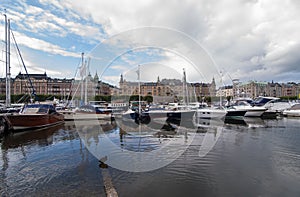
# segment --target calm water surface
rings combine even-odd
[[[134,173],[118,170],[111,167],[105,169],[99,168],[99,161],[88,151],[76,130],[74,123],[68,122],[61,126],[45,130],[19,133],[2,138],[1,142],[0,163],[0,196],[106,196],[104,181],[108,175],[119,196],[250,196],[299,196],[300,192],[300,119],[283,118],[276,120],[267,120],[255,119],[225,124],[223,131],[213,149],[204,157],[199,157],[199,141],[203,140],[205,133],[197,133],[192,143],[184,153],[172,163],[155,171]],[[128,135],[126,140],[120,138],[120,130],[115,124],[105,123],[106,135],[110,136],[115,143],[128,149],[135,149],[134,140]],[[144,141],[143,146],[139,151],[150,151],[159,147],[153,137]],[[90,136],[94,140],[98,141],[97,136]]]

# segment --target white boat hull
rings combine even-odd
[[[246,112],[244,116],[247,117],[261,117],[263,114],[267,109],[263,107],[259,107],[255,106],[254,107],[250,106],[235,106],[236,109],[239,109],[246,110]]]
[[[104,114],[88,113],[80,113],[64,111],[60,111],[60,113],[64,115],[64,119],[65,121],[78,120],[107,120],[111,119],[111,114]]]
[[[205,119],[220,119],[224,118],[227,113],[225,110],[211,109],[207,108],[209,109],[198,109],[196,113],[196,117],[198,118]]]
[[[248,117],[261,117],[266,110],[267,109],[264,109],[260,110],[247,110],[246,114],[243,116]]]
[[[300,117],[300,110],[284,110],[283,113],[284,116],[295,117]]]

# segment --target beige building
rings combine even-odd
[[[23,74],[19,73],[14,79],[11,79],[11,94],[31,94],[33,90],[32,89],[28,77],[29,77],[35,90],[35,94],[54,95],[64,95],[81,96],[81,87],[87,87],[87,91],[90,98],[91,97],[97,95],[111,95],[111,89],[115,89],[115,87],[107,83],[100,81],[96,72],[95,77],[93,77],[89,74],[87,77],[87,84],[85,84],[85,79],[82,84],[81,80],[67,79],[66,78],[62,79],[48,77],[46,73],[40,74]],[[0,78],[0,94],[5,95],[6,91],[6,82],[5,78]]]
[[[217,92],[216,91],[216,96],[228,97],[230,97],[228,96],[233,97],[234,93],[233,90],[233,86],[226,86],[219,88]]]
[[[220,88],[216,93],[216,86],[214,78],[211,83],[187,83],[185,88],[183,82],[178,79],[164,79],[160,80],[158,77],[156,82],[140,82],[140,89],[142,96],[150,95],[154,97],[182,97],[187,94],[191,97],[196,95],[197,97],[220,96],[220,94],[224,96],[232,96],[236,97],[245,96],[254,98],[260,96],[271,96],[275,97],[292,96],[299,96],[300,92],[300,84],[292,82],[286,83],[274,83],[273,81],[270,83],[264,82],[250,81],[242,84],[238,79],[233,80],[233,86],[227,86]],[[124,95],[138,95],[138,82],[126,81],[121,74],[119,83],[119,87],[114,86],[99,80],[97,72],[93,78],[90,73],[87,77],[87,84],[81,82],[81,80],[52,78],[48,77],[46,73],[40,74],[23,74],[19,73],[16,77],[11,79],[11,94],[28,94],[33,93],[28,79],[28,75],[31,80],[36,94],[53,95],[72,95],[81,98],[81,88],[87,87],[88,95],[90,99],[96,95],[113,95],[117,96]],[[0,78],[0,94],[5,95],[6,93],[5,78]]]
[[[48,82],[49,78],[46,73],[42,74],[21,74],[21,71],[15,78],[13,84],[11,84],[13,88],[11,93],[16,95],[17,94],[28,94],[33,93],[33,91],[32,86],[33,86],[36,95],[37,94],[48,94]],[[31,79],[32,87],[28,79],[28,77]]]
[[[213,78],[212,83],[187,83],[185,88],[182,81],[178,79],[164,79],[160,80],[158,77],[156,82],[140,82],[140,92],[142,96],[150,95],[153,96],[166,96],[175,97],[173,96],[181,97],[188,92],[192,96],[215,96],[216,92],[216,84]],[[138,95],[139,91],[138,85],[139,86],[138,82],[127,81],[123,78],[123,75],[120,76],[119,88],[120,86],[119,93],[121,95]]]
[[[233,84],[233,95],[236,97],[245,96],[255,98],[259,96],[263,96],[282,97],[286,96],[290,97],[295,96],[299,96],[300,90],[300,84],[294,83],[295,82],[283,83],[275,83],[272,81],[271,83],[265,82],[250,81],[245,83],[242,83],[237,80],[235,80]]]

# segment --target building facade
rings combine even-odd
[[[234,97],[248,97],[255,98],[259,96],[283,97],[295,97],[295,96],[299,98],[300,90],[300,83],[296,83],[292,82],[285,83],[267,82],[263,82],[251,81],[243,83],[238,80],[234,80],[233,84],[233,88],[232,92]]]
[[[33,87],[36,94],[47,95],[57,95],[64,96],[68,95],[80,97],[82,93],[81,88],[87,88],[87,95],[90,97],[97,95],[111,95],[112,89],[116,90],[116,87],[104,82],[100,81],[97,74],[97,72],[93,78],[90,73],[86,78],[82,80],[69,79],[63,78],[65,79],[54,78],[48,77],[46,73],[40,74],[25,74],[19,73],[16,77],[11,79],[11,94],[17,95],[20,94],[29,94],[33,93]],[[6,93],[6,78],[0,78],[0,94],[5,95]],[[32,85],[30,83],[28,77],[30,78]],[[87,80],[87,83],[84,81]]]
[[[156,82],[140,82],[140,94],[143,96],[151,95],[149,96],[168,96],[175,97],[173,96],[182,97],[188,94],[194,96],[202,97],[209,96],[215,96],[216,92],[216,86],[214,78],[211,83],[188,83],[184,84],[181,80],[177,79],[164,79],[160,80],[158,77]],[[119,84],[119,95],[138,95],[139,91],[139,82],[126,81],[121,74]]]
[[[160,80],[158,77],[156,82],[140,82],[140,92],[142,96],[165,97],[183,97],[187,95],[191,97],[196,96],[202,98],[202,97],[219,96],[248,97],[255,98],[259,96],[286,97],[284,96],[291,97],[295,96],[300,97],[300,83],[288,82],[290,83],[263,82],[251,81],[243,83],[237,79],[233,80],[233,85],[221,87],[217,92],[216,90],[216,86],[214,78],[211,83],[184,83],[178,79],[164,79]],[[108,83],[101,81],[96,73],[93,78],[90,73],[84,80],[50,78],[46,73],[40,74],[23,74],[19,73],[16,77],[11,79],[11,94],[31,94],[33,90],[32,89],[28,77],[30,78],[36,94],[51,95],[61,95],[59,96],[69,95],[81,98],[84,88],[87,88],[87,95],[91,98],[97,95],[110,96],[108,95],[118,96],[123,95],[127,96],[134,95],[138,95],[139,91],[139,83],[135,81],[126,81],[121,74],[118,88]],[[0,95],[6,95],[6,78],[0,78]]]

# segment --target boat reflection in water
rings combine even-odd
[[[60,196],[66,195],[66,192],[75,196],[79,196],[83,194],[92,193],[98,196],[104,196],[103,183],[100,175],[101,171],[97,165],[97,161],[86,149],[83,145],[76,130],[76,126],[74,122],[69,122],[51,127],[14,133],[4,136],[0,141],[0,165],[1,169],[0,174],[0,196],[25,196],[29,194],[36,196],[46,196],[50,193]],[[102,125],[104,129],[110,130],[114,127],[108,122]],[[84,173],[91,175],[95,181],[83,179]],[[77,185],[74,189],[74,183]]]
[[[64,120],[67,121],[77,121],[96,120],[110,120],[111,118],[111,109],[98,106],[88,105],[84,105],[80,107],[73,110],[59,110],[58,112],[64,115]]]
[[[225,118],[224,124],[225,122],[225,128],[230,128],[237,127],[241,126],[251,128],[256,128],[267,127],[265,120],[259,117],[244,117],[240,118]]]
[[[246,193],[250,196],[275,196],[280,193],[289,196],[297,196],[300,192],[298,184],[300,167],[299,165],[300,145],[299,125],[300,119],[294,118],[283,118],[270,120],[258,119],[243,119],[233,123],[211,120],[204,120],[194,127],[189,128],[170,122],[161,127],[152,127],[124,122],[92,121],[65,122],[65,124],[41,130],[14,133],[1,139],[0,164],[0,196],[25,196],[29,194],[36,196],[47,196],[51,193],[56,196],[104,196],[108,194],[105,188],[108,181],[112,183],[119,196],[133,196],[137,193],[141,196],[198,196],[203,193],[209,196],[237,196]],[[184,145],[190,143],[189,148],[173,162],[166,166],[150,172],[134,173],[114,168],[110,163],[117,162],[121,165],[134,167],[139,169],[138,157],[132,157],[126,160],[128,152],[135,154],[143,153],[140,158],[151,165],[157,165],[175,152],[182,150]],[[168,145],[168,152],[157,152]],[[147,157],[147,154],[156,152],[155,157]],[[94,154],[95,150],[101,151],[100,155]],[[110,147],[119,147],[114,149]]]
[[[47,146],[52,144],[53,142],[53,135],[60,130],[64,128],[64,125],[60,124],[61,125],[57,125],[50,128],[44,128],[37,130],[20,132],[8,135],[4,137],[2,144],[3,147],[8,148],[15,148],[32,144],[35,144],[41,146]]]
[[[134,171],[139,172],[157,169],[170,163],[183,153],[191,143],[196,133],[197,129],[193,125],[189,128],[167,121],[167,118],[161,119],[163,121],[150,121],[146,123],[126,120],[122,117],[117,117],[116,115],[114,123],[116,128],[106,132],[102,127],[97,127],[98,121],[90,124],[96,125],[92,129],[85,126],[80,127],[77,120],[76,125],[77,131],[86,146],[93,155],[101,161],[103,157],[108,165],[125,171]],[[166,155],[170,155],[167,159]]]

